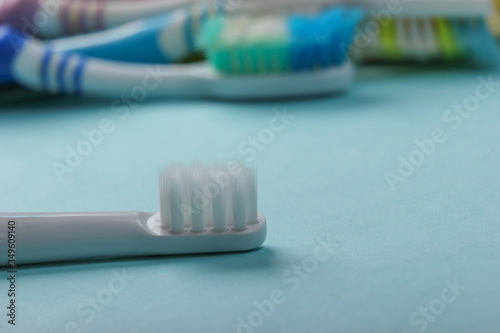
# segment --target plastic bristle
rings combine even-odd
[[[201,24],[203,28],[201,30],[197,42],[200,48],[204,48],[208,45],[212,45],[216,43],[219,36],[224,26],[224,23],[222,19],[217,17],[212,17]]]
[[[169,176],[170,182],[168,182],[169,186],[168,192],[170,197],[170,215],[171,231],[175,233],[182,233],[184,230],[184,219],[181,208],[180,203],[184,202],[184,183],[185,179],[183,169],[178,165],[174,165],[169,171],[170,175]]]
[[[203,204],[200,200],[203,192],[203,186],[205,182],[202,166],[200,162],[195,162],[190,165],[188,173],[190,176],[188,179],[188,186],[187,191],[189,199],[188,200],[188,205],[192,207],[192,209],[187,211],[187,214],[190,215],[191,223],[191,230],[194,232],[201,232],[205,231],[205,227],[204,223],[205,217],[204,218],[205,210]]]
[[[456,44],[455,40],[455,36],[451,27],[448,21],[444,18],[437,18],[435,21],[435,27],[439,41],[439,43],[441,46],[443,57],[446,60],[453,60],[453,59],[461,56],[460,52]]]
[[[423,34],[422,39],[423,39],[423,43],[426,47],[423,50],[424,54],[421,54],[428,59],[436,58],[439,54],[440,50],[439,46],[438,41],[434,33],[432,24],[431,19],[422,19]]]
[[[356,9],[352,9],[343,13],[343,17],[342,24],[340,24],[340,29],[341,39],[339,44],[335,43],[333,46],[338,51],[333,53],[337,59],[337,63],[341,63],[345,61],[348,56],[342,48],[343,45],[346,46],[350,45],[355,33],[355,28],[363,18],[365,14],[360,10]]]
[[[222,163],[216,163],[209,167],[208,173],[209,175],[209,181],[207,185],[208,193],[211,206],[212,214],[211,218],[212,220],[213,231],[221,232],[226,230],[226,209],[227,193],[230,180],[230,176],[225,165]]]
[[[306,70],[310,71],[319,68],[342,64],[346,58],[346,51],[351,41],[355,27],[362,17],[361,11],[353,9],[345,9],[337,7],[320,13],[314,16],[296,15],[286,17],[277,15],[261,17],[238,16],[228,17],[221,28],[210,22],[204,27],[205,35],[212,38],[204,38],[205,46],[209,59],[217,70],[225,73],[238,74],[258,74],[277,73]]]
[[[361,12],[357,10],[347,10],[340,8],[336,8],[324,12],[313,18],[301,16],[295,16],[289,19],[289,25],[293,40],[291,44],[291,61],[293,70],[310,70],[320,67],[328,67],[334,65],[341,65],[346,59],[346,52],[349,48],[355,27],[362,18]]]
[[[245,191],[246,197],[245,201],[247,202],[246,207],[245,216],[246,214],[246,224],[253,224],[257,222],[257,170],[254,168],[250,168],[246,167],[244,171],[245,177],[244,176],[245,186]]]
[[[494,38],[487,27],[485,20],[481,19],[472,19],[464,23],[464,30],[466,31],[467,41],[471,44],[470,51],[473,61],[480,66],[491,67],[500,66],[500,51]]]
[[[238,162],[225,163],[221,162],[214,163],[208,166],[195,162],[188,166],[173,164],[160,169],[159,174],[160,202],[160,217],[162,229],[166,229],[173,233],[181,233],[187,231],[198,233],[207,231],[222,232],[229,230],[241,231],[246,229],[248,224],[257,223],[257,181],[256,170]]]
[[[500,59],[500,51],[487,27],[485,19],[481,18],[461,18],[419,17],[399,17],[392,20],[385,25],[380,26],[380,33],[370,45],[363,51],[367,59],[382,60],[413,61],[466,61],[485,66],[498,66]],[[361,27],[362,32],[367,28]]]
[[[245,186],[244,177],[233,177],[232,182],[232,189],[233,193],[232,200],[233,198],[232,209],[232,218],[234,222],[233,228],[236,230],[245,230],[247,225],[246,221]]]

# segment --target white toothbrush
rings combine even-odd
[[[231,162],[227,164],[220,163],[204,166],[199,163],[194,163],[189,166],[171,165],[159,171],[160,205],[160,213],[136,212],[55,213],[0,213],[0,251],[3,255],[0,259],[0,266],[6,266],[39,263],[90,259],[185,254],[242,251],[253,249],[262,244],[266,237],[266,221],[263,215],[257,211],[257,182],[255,170],[237,162]]]

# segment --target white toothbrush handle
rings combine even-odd
[[[216,76],[214,70],[207,63],[183,65],[146,65],[126,64],[115,62],[110,62],[97,60],[93,60],[88,62],[85,74],[82,79],[82,91],[87,94],[110,96],[117,95],[118,92],[123,92],[131,96],[131,100],[140,100],[144,95],[144,98],[152,96],[171,97],[194,97],[206,95],[218,82],[209,82],[215,80]]]
[[[160,228],[159,214],[143,212],[107,212],[103,213],[0,213],[0,266],[7,266],[37,263],[90,259],[145,256],[242,251],[257,248],[266,238],[266,222],[264,216],[258,213],[258,223],[250,225],[243,231],[228,230],[223,232],[215,232],[208,230],[198,233],[194,233],[186,229],[185,233],[173,234],[168,230]]]
[[[26,42],[14,61],[13,71],[16,81],[34,89],[51,93],[100,95],[118,97],[122,94],[133,100],[144,99],[149,96],[177,97],[182,96],[201,96],[208,87],[204,78],[212,78],[213,70],[207,65],[176,65],[136,64],[114,61],[108,61],[90,57],[86,58],[78,54],[66,54],[54,52],[43,43],[33,40]]]
[[[269,98],[326,94],[345,90],[350,86],[353,76],[353,67],[348,63],[325,70],[298,73],[294,72],[272,75],[226,75],[218,73],[207,63],[180,65],[149,65],[100,60],[96,58],[86,58],[76,54],[63,54],[54,52],[38,41],[27,40],[19,52],[13,56],[12,72],[15,81],[28,87],[50,93],[100,95],[115,98],[111,105],[114,110],[122,109],[126,110],[149,97],[182,97],[205,97],[234,99]]]
[[[53,261],[115,256],[119,256],[123,254],[133,255],[136,250],[133,240],[152,236],[145,227],[145,222],[154,213],[128,212],[108,212],[100,213],[0,213],[0,266],[9,265],[9,249],[14,249],[16,264],[46,261]]]

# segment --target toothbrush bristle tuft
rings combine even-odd
[[[158,175],[159,183],[161,228],[176,233],[190,232],[199,233],[207,231],[223,232],[227,230],[242,231],[246,229],[248,225],[257,223],[257,168],[250,167],[241,162],[232,161],[228,163],[216,162],[206,166],[199,162],[194,162],[188,166],[179,164],[171,164],[160,169]]]
[[[362,17],[361,11],[354,9],[347,9],[336,7],[319,13],[313,16],[303,15],[282,16],[278,15],[259,16],[237,15],[226,18],[222,21],[217,18],[210,19],[205,25],[201,35],[200,44],[206,48],[208,59],[219,72],[234,74],[260,74],[307,71],[340,65],[345,62],[350,43],[356,26]]]
[[[500,57],[500,53],[494,39],[488,30],[484,19],[478,18],[454,18],[432,17],[397,17],[390,20],[385,26],[381,26],[380,33],[372,39],[365,49],[358,53],[359,60],[409,62],[451,62],[460,63],[465,61],[482,66],[496,66]],[[360,27],[360,31],[367,31],[370,20],[365,20]]]

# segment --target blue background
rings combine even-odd
[[[239,316],[246,321],[256,309],[253,303],[269,300],[272,290],[280,290],[285,299],[253,332],[417,332],[498,332],[500,328],[500,150],[499,89],[456,129],[442,118],[446,110],[475,92],[479,75],[490,75],[486,72],[450,70],[362,69],[355,85],[347,94],[319,99],[249,103],[206,101],[143,101],[124,120],[110,110],[111,101],[49,98],[6,104],[14,95],[3,96],[0,117],[0,211],[108,211],[131,210],[158,211],[156,172],[159,166],[174,161],[246,158],[238,153],[238,145],[268,126],[275,109],[286,110],[297,117],[255,156],[259,168],[259,209],[268,220],[268,238],[260,250],[236,254],[164,257],[24,267],[18,271],[18,324],[14,330],[6,325],[7,283],[4,270],[0,281],[1,331],[34,332],[64,332],[64,324],[74,321],[82,332],[237,332]],[[66,145],[74,148],[83,137],[82,130],[91,130],[108,117],[116,127],[70,174],[65,174],[61,183],[50,165],[55,161],[64,162]],[[414,141],[430,138],[434,128],[442,128],[448,137],[411,175],[392,192],[383,175],[387,172],[397,172],[400,156],[408,157],[416,148]],[[106,289],[115,271],[123,271],[134,278],[89,320],[77,312],[78,306]],[[314,256],[317,239],[329,236],[336,243],[334,253],[297,284],[283,279],[292,267]],[[434,319],[412,326],[408,317],[438,300],[447,287],[445,280],[467,288]]]

